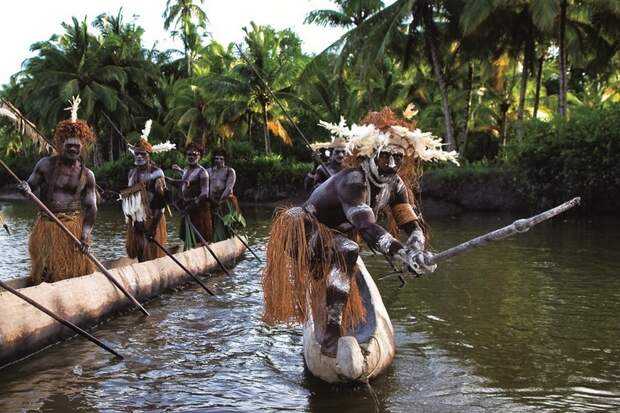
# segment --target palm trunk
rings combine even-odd
[[[110,129],[109,140],[109,160],[112,161],[114,160],[114,133],[112,129]]]
[[[248,139],[251,144],[252,142],[252,116],[251,112],[248,112]]]
[[[504,147],[506,146],[507,140],[508,122],[507,113],[510,107],[510,102],[506,99],[501,102],[500,106],[501,118],[501,123],[500,128],[501,126],[502,146]]]
[[[520,86],[519,101],[517,113],[517,137],[519,142],[521,142],[523,138],[523,123],[525,107],[525,101],[527,89],[527,85],[529,74],[528,66],[530,66],[529,61],[529,53],[526,47],[524,54]]]
[[[540,94],[542,80],[542,76],[544,61],[546,56],[544,50],[538,62],[538,66],[536,82],[536,87],[534,101],[533,114],[533,118],[536,119],[539,106]]]
[[[463,128],[460,141],[461,142],[460,149],[460,153],[463,154],[466,148],[467,144],[469,118],[472,99],[473,81],[473,64],[469,62],[468,69],[468,75],[467,79],[466,88],[467,100],[464,113],[464,121]]]
[[[271,152],[269,134],[267,123],[268,123],[268,118],[267,109],[265,104],[262,104],[263,115],[264,133],[264,137],[265,153],[269,155]]]
[[[567,91],[566,76],[566,60],[565,39],[567,4],[567,0],[561,0],[560,5],[559,41],[559,104],[558,109],[561,117],[565,117],[567,108],[566,95]]]
[[[425,42],[436,79],[440,91],[442,103],[442,110],[444,117],[444,121],[446,132],[445,140],[447,144],[447,150],[452,150],[456,149],[456,144],[454,136],[454,132],[452,118],[449,105],[448,96],[447,85],[444,74],[442,70],[442,64],[440,55],[437,46],[438,37],[436,36],[437,30],[433,18],[433,12],[431,6],[425,2],[421,4],[423,15],[423,19],[425,28],[427,32],[425,38]]]

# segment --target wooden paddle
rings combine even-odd
[[[0,280],[0,286],[38,309],[74,331],[78,334],[86,338],[100,347],[117,357],[123,360],[123,356],[81,328],[67,320],[62,318],[40,304],[26,296],[4,282]]]
[[[208,293],[213,296],[216,294],[210,289],[195,275],[188,269],[167,249],[152,236],[144,235],[151,242],[152,242],[159,248],[180,267],[189,275]]]
[[[247,248],[258,261],[262,263],[262,261],[257,255],[250,247],[243,238],[243,237],[238,234],[232,227],[232,225],[227,227],[233,234],[233,235],[237,237],[242,244]],[[223,217],[218,213],[216,213],[216,215],[220,220],[224,221]]]
[[[147,316],[150,316],[147,311],[130,292],[125,289],[125,287],[116,280],[103,265],[89,250],[85,252],[83,252],[95,265],[118,289],[122,291],[125,296],[141,311]],[[81,247],[81,242],[45,205],[42,201],[37,198],[31,191],[27,191],[27,196],[46,214],[75,242],[78,247]],[[0,164],[13,178],[17,183],[21,183],[22,181],[4,162],[4,161],[0,159]]]

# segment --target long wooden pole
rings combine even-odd
[[[86,338],[100,347],[117,357],[123,360],[123,356],[81,328],[67,320],[62,318],[40,304],[28,297],[18,291],[4,282],[0,280],[0,286],[11,293],[35,307],[46,314],[74,331],[78,334]]]
[[[191,220],[188,213],[187,215],[186,213],[185,218],[193,231],[197,235],[199,239],[207,249],[208,251],[216,261],[221,269],[230,277],[230,273],[228,270],[214,252],[209,246],[207,242],[202,235],[194,225]]]
[[[247,242],[243,239],[243,237],[238,234],[232,227],[233,226],[229,226],[228,229],[232,232],[234,236],[236,236],[239,240],[252,254],[259,262],[263,262],[262,261],[257,255],[250,247]],[[223,221],[223,217],[218,213],[216,213],[217,217],[221,220]]]
[[[528,231],[532,227],[561,213],[566,211],[580,204],[581,198],[577,197],[569,201],[532,217],[515,221],[509,225],[470,240],[441,252],[435,254],[426,261],[426,264],[433,265],[446,260],[454,256],[488,244],[489,243],[518,233],[522,233]]]
[[[141,311],[147,316],[149,316],[148,312],[129,291],[126,290],[125,287],[116,280],[103,265],[89,250],[85,252],[83,252],[95,265],[116,287],[120,289],[127,298]],[[27,194],[30,199],[72,239],[81,248],[81,242],[45,205],[45,204],[36,197],[30,190]],[[21,183],[21,179],[0,159],[0,164],[13,178],[16,182]]]
[[[210,289],[194,274],[188,269],[167,249],[152,236],[147,236],[147,239],[152,242],[166,254],[170,258],[189,275],[208,293],[213,296],[216,294]]]

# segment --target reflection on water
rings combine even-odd
[[[607,411],[620,409],[620,279],[616,265],[620,257],[619,220],[602,217],[591,222],[557,219],[528,232],[443,263],[434,275],[409,281],[402,289],[396,277],[377,282],[395,327],[398,348],[393,367],[372,385],[337,387],[318,382],[303,371],[300,329],[268,328],[261,323],[260,265],[248,254],[234,269],[232,277],[219,276],[211,280],[221,292],[216,298],[206,296],[201,288],[193,286],[146,303],[152,317],[146,318],[135,312],[100,325],[93,332],[127,356],[123,362],[113,359],[80,337],[50,348],[26,361],[0,371],[0,411],[136,411],[173,410],[199,411],[207,409],[231,411],[274,410],[399,412],[420,411],[450,412],[503,411]],[[34,212],[23,204],[4,204],[3,211],[16,235],[0,234],[0,277],[7,278],[27,272],[26,241]],[[457,218],[432,219],[434,246],[437,251],[510,222],[515,217],[500,215],[470,215]],[[124,225],[118,211],[104,210],[97,222],[95,252],[105,260],[123,252]],[[269,214],[248,212],[252,245],[263,256]],[[364,258],[375,277],[388,272],[386,265],[374,256]]]

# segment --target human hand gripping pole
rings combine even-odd
[[[23,181],[0,159],[0,164],[13,178],[17,182],[20,189],[28,197],[52,220],[72,239],[83,254],[87,256],[104,275],[142,312],[147,316],[149,316],[148,312],[128,290],[117,280],[112,275],[94,255],[86,248],[84,248],[84,243],[73,234],[45,205],[42,201],[41,201],[31,192],[27,182]]]

